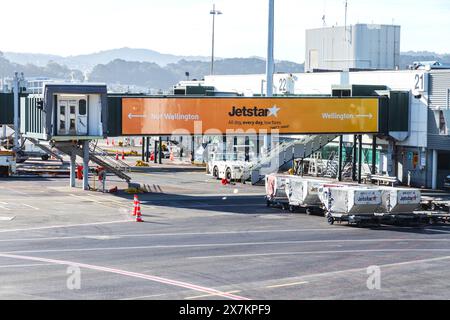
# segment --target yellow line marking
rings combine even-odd
[[[203,298],[210,297],[219,296],[219,293],[215,294],[211,294],[203,295],[188,297],[184,298],[185,300],[189,300]],[[232,294],[239,293],[242,291],[231,291],[227,292],[221,292],[221,294]]]
[[[284,287],[295,286],[300,285],[307,284],[310,282],[304,281],[300,282],[291,283],[275,285],[270,286],[266,286],[266,288],[279,288]]]

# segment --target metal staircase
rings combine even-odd
[[[123,172],[131,172],[131,168],[128,164],[121,160],[109,155],[107,151],[103,149],[98,146],[97,141],[91,141],[89,146],[90,148],[90,153],[94,155],[98,158],[104,162],[109,164],[111,166]]]
[[[47,145],[42,144],[41,142],[35,139],[30,138],[26,138],[37,147],[44,151],[46,153],[61,161],[61,163],[64,163],[62,156],[53,151],[51,147]]]
[[[256,184],[262,180],[266,175],[277,172],[284,166],[295,159],[306,158],[310,156],[338,137],[335,133],[328,135],[313,135],[303,136],[302,138],[287,142],[282,143],[277,147],[271,150],[268,155],[259,161],[252,167],[251,176],[252,184]]]
[[[121,160],[117,160],[109,155],[106,151],[98,147],[96,143],[91,142],[89,146],[89,160],[105,168],[107,173],[112,173],[118,177],[130,183],[131,177],[124,172],[131,172],[131,167],[127,164]],[[67,144],[57,144],[55,147],[62,151],[64,153],[70,156],[73,151],[77,156],[83,158],[83,149],[79,145]]]
[[[336,158],[337,157],[335,152],[332,152],[326,164],[326,167],[324,171],[324,177],[332,178],[336,178],[338,177],[339,165],[338,159],[337,161]]]

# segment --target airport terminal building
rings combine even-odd
[[[324,72],[285,74],[274,74],[274,94],[281,96],[364,96],[391,95],[400,93],[399,97],[403,110],[407,111],[400,115],[398,121],[407,121],[408,130],[399,132],[392,131],[387,139],[378,140],[378,144],[383,146],[380,158],[377,165],[379,173],[391,174],[397,176],[402,183],[420,187],[430,187],[442,188],[445,178],[450,172],[450,70],[381,70],[383,71]],[[244,96],[264,95],[265,74],[252,75],[206,76],[203,85],[209,87],[214,87],[215,91],[233,93]],[[364,145],[368,148],[372,143],[370,135],[364,137]],[[352,137],[345,137],[349,142]]]

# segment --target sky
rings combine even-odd
[[[2,1],[0,8],[0,51],[45,53],[65,56],[92,53],[98,51],[124,47],[152,49],[163,53],[210,56],[211,50],[212,17],[209,13],[214,2],[224,14],[216,17],[216,56],[225,58],[234,57],[266,56],[268,0],[76,0],[23,0],[18,1]],[[348,23],[401,24],[401,51],[431,51],[450,54],[450,0],[348,0]],[[304,51],[305,29],[322,27],[324,14],[328,26],[344,24],[345,0],[275,0],[275,59],[304,62]]]

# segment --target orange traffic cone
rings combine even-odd
[[[154,161],[155,160],[155,156],[154,152],[152,152],[150,157],[150,161]]]
[[[125,160],[125,153],[123,149],[122,154],[122,160]]]
[[[115,160],[119,160],[119,155],[118,151],[116,151],[116,155]]]
[[[170,161],[174,161],[174,155],[172,151],[170,154]]]
[[[108,147],[109,145],[109,139],[107,137],[106,141]]]
[[[138,201],[138,196],[136,195],[134,195],[133,213],[132,216],[137,216],[138,203],[139,199]]]
[[[136,221],[137,222],[144,222],[142,218],[141,211],[140,201],[138,200],[137,204]]]

